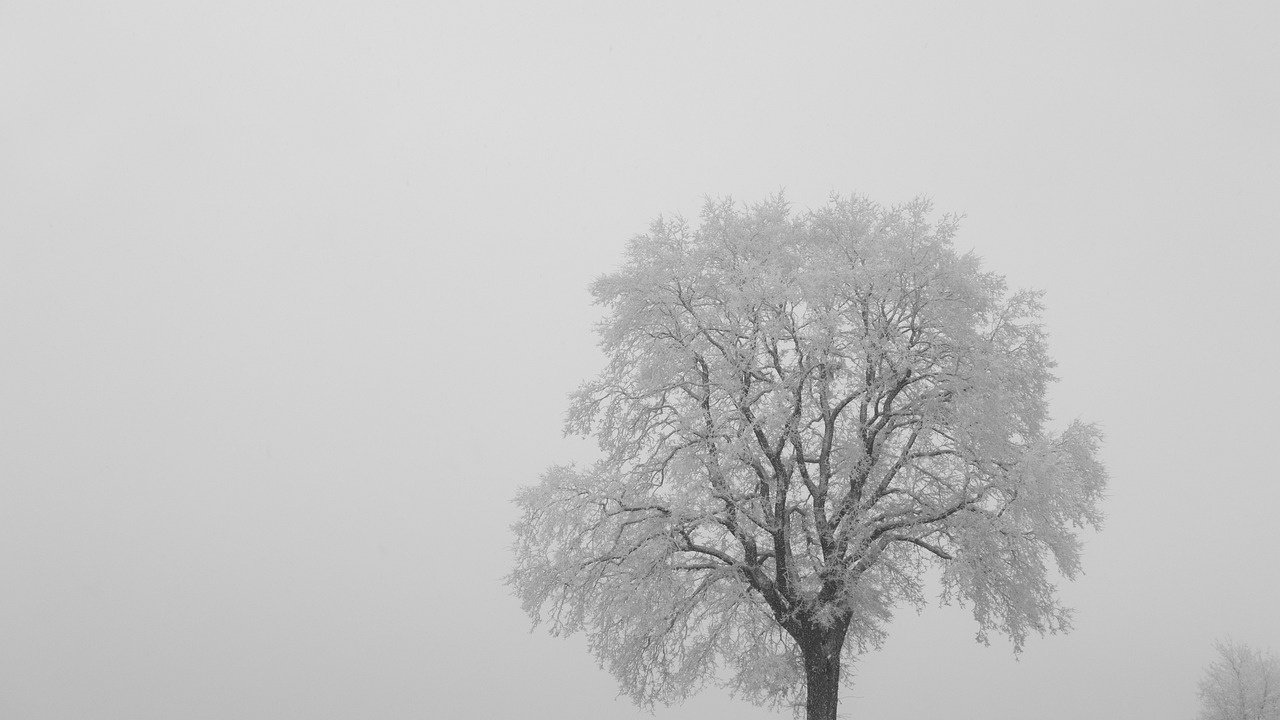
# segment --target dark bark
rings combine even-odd
[[[806,671],[806,720],[836,720],[839,695],[841,657],[846,631],[845,623],[838,623],[834,626],[825,628],[817,627],[809,628],[803,633],[800,645]]]

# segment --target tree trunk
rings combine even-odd
[[[807,691],[806,708],[806,720],[836,720],[839,691],[841,654],[844,638],[843,628],[832,628],[812,634],[801,647],[805,666]]]

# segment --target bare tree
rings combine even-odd
[[[1242,643],[1227,640],[1216,642],[1214,646],[1220,657],[1207,668],[1199,686],[1201,703],[1200,720],[1280,720],[1280,660],[1272,653],[1265,654]]]
[[[942,599],[971,606],[982,643],[992,629],[1007,634],[1018,651],[1028,634],[1068,630],[1071,612],[1058,603],[1048,560],[1068,579],[1079,569],[1078,527],[1098,526],[1106,475],[1096,456],[1099,432],[1077,421],[1058,435],[1044,431],[1046,386],[1052,379],[1036,292],[1007,292],[1004,281],[952,247],[955,217],[931,225],[927,200],[888,210],[862,198],[835,199],[818,211],[795,215],[781,196],[744,210],[727,201],[707,201],[699,228],[661,218],[630,243],[625,267],[594,282],[592,293],[610,312],[599,329],[609,365],[573,397],[565,430],[596,436],[605,457],[590,467],[557,466],[519,493],[514,569],[508,578],[530,616],[557,635],[586,631],[592,651],[633,699],[644,706],[679,701],[711,680],[758,704],[792,707],[812,720],[835,719],[846,643],[859,653],[881,642],[896,605],[924,605],[923,580],[928,567],[940,567]]]

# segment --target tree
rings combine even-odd
[[[1274,654],[1257,651],[1242,643],[1227,640],[1214,643],[1220,657],[1207,668],[1199,686],[1201,703],[1200,720],[1280,720],[1280,660]]]
[[[860,653],[881,643],[896,605],[923,606],[925,572],[940,567],[941,599],[971,606],[982,643],[993,629],[1008,635],[1017,652],[1031,630],[1042,635],[1070,628],[1070,611],[1057,601],[1048,558],[1067,579],[1079,570],[1078,528],[1099,525],[1106,473],[1096,457],[1100,435],[1092,425],[1075,422],[1058,435],[1044,431],[1046,385],[1052,380],[1037,292],[1007,292],[1004,280],[952,248],[956,217],[931,224],[927,200],[888,210],[862,198],[837,199],[817,211],[795,215],[781,196],[742,210],[727,200],[706,202],[700,227],[660,218],[630,242],[625,266],[592,284],[595,300],[609,311],[599,328],[608,366],[573,395],[565,431],[596,436],[604,457],[590,467],[556,466],[518,494],[514,571],[507,578],[532,618],[558,635],[586,631],[592,652],[617,678],[623,691],[643,706],[679,701],[711,680],[758,704],[804,708],[811,720],[835,718],[846,644]]]

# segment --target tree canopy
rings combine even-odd
[[[1219,658],[1207,668],[1199,686],[1199,695],[1201,702],[1200,720],[1280,720],[1280,659],[1273,654],[1261,652],[1243,643],[1227,640],[1214,643]]]
[[[1046,430],[1046,387],[1053,379],[1037,291],[1009,291],[1002,277],[983,270],[977,257],[953,249],[957,217],[932,221],[925,199],[889,209],[861,197],[835,198],[819,210],[797,213],[779,196],[745,209],[728,200],[707,201],[696,229],[680,218],[660,219],[630,242],[623,268],[599,278],[590,290],[608,314],[597,330],[609,364],[573,395],[565,430],[597,438],[603,457],[589,467],[555,466],[519,493],[514,568],[508,579],[529,614],[556,634],[586,632],[592,651],[641,705],[679,700],[712,680],[757,703],[809,709],[809,717],[833,717],[846,643],[859,652],[881,643],[895,607],[924,605],[926,572],[938,567],[942,600],[970,607],[983,643],[991,631],[1003,632],[1019,650],[1029,634],[1067,630],[1072,616],[1055,597],[1054,572],[1071,579],[1080,568],[1079,528],[1099,526],[1106,474],[1096,455],[1101,434],[1091,425],[1075,421],[1058,433]]]

